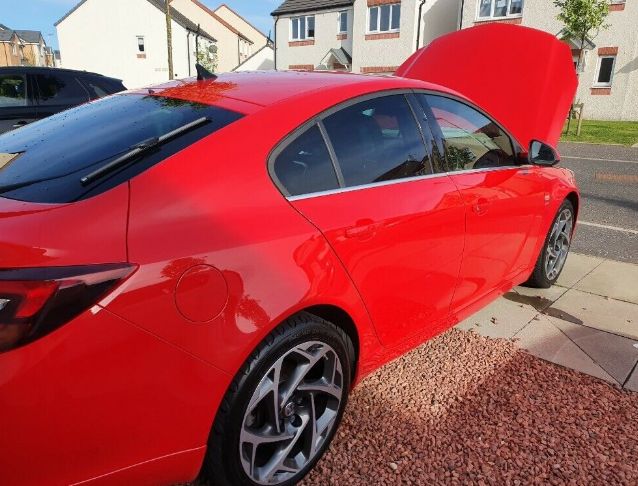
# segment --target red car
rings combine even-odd
[[[216,79],[178,81],[150,89],[122,93],[75,108],[0,137],[0,485],[169,484],[193,480],[203,467],[213,484],[292,485],[304,476],[326,450],[337,428],[351,387],[374,369],[450,327],[520,282],[546,288],[556,281],[567,256],[580,200],[571,171],[554,167],[559,158],[554,149],[577,84],[569,48],[550,35],[516,26],[495,25],[470,29],[441,38],[405,62],[394,78],[324,73],[244,73],[221,75]],[[491,62],[473,52],[492,52],[500,50]]]

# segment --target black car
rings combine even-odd
[[[126,89],[120,80],[89,72],[55,68],[16,66],[16,67],[0,67],[0,134],[5,132],[86,102],[122,91]]]

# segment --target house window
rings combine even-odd
[[[615,67],[616,56],[601,56],[599,59],[597,72],[594,85],[598,87],[609,87],[612,85],[613,75],[614,65]]]
[[[348,11],[341,11],[340,13],[339,11],[338,22],[338,33],[347,33],[348,29]]]
[[[500,18],[521,16],[523,8],[523,0],[479,0],[478,5],[478,18],[482,19],[495,18]]]
[[[137,36],[138,51],[141,53],[144,53],[145,51],[145,41],[144,36]]]
[[[17,42],[14,42],[12,45],[12,52],[13,56],[17,56]]]
[[[369,24],[369,33],[390,32],[398,32],[400,28],[400,21],[401,3],[393,4],[371,7],[368,8]]]
[[[310,39],[314,39],[315,35],[315,16],[301,16],[291,18],[291,40],[296,41]]]

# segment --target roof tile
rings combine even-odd
[[[276,16],[284,14],[290,14],[294,13],[307,12],[330,9],[334,8],[351,6],[354,4],[354,0],[285,0],[276,10],[271,13],[271,15]]]

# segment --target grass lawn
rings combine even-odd
[[[569,133],[565,134],[566,124],[561,139],[563,141],[586,142],[591,143],[632,145],[638,143],[638,122],[622,121],[605,121],[583,120],[581,133],[580,137],[576,135],[578,120],[572,120]]]

